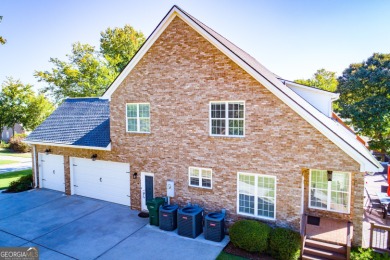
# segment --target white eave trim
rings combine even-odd
[[[85,146],[73,145],[57,143],[44,142],[26,141],[22,141],[25,143],[33,145],[37,145],[52,146],[65,147],[70,148],[83,149],[96,150],[111,151],[111,143],[106,147]]]
[[[306,86],[293,82],[282,80],[287,86],[290,85],[294,87],[300,88],[308,91],[318,93],[318,94],[330,96],[333,101],[339,99],[340,93],[334,93],[326,91],[312,87]]]
[[[361,172],[378,172],[383,168],[368,151],[363,155],[352,147],[350,147],[355,145],[346,141],[332,130],[326,127],[320,118],[319,112],[310,104],[270,73],[266,72],[262,75],[257,71],[245,62],[233,52],[216,39],[180,10],[175,5],[164,18],[153,32],[145,43],[101,98],[110,100],[113,93],[150,48],[167,27],[174,18],[178,16],[191,27],[200,34],[223,53],[248,73],[303,118],[352,158],[359,163]],[[330,93],[333,96],[338,94]],[[370,156],[372,160],[366,158]],[[266,77],[270,77],[268,80]],[[322,92],[322,90],[317,90]]]

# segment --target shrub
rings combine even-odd
[[[32,174],[31,174],[20,177],[18,180],[11,182],[7,190],[7,192],[19,192],[31,189],[32,187],[32,183],[33,179],[32,178]]]
[[[18,152],[25,153],[30,151],[30,146],[22,142],[22,140],[27,136],[24,134],[16,134],[16,135],[11,137],[9,143],[9,148],[15,152]]]
[[[4,148],[8,149],[9,148],[9,144],[5,142],[0,140],[0,148]]]
[[[353,248],[351,251],[351,255],[350,259],[353,260],[389,260],[390,258],[390,256],[386,253],[387,254],[382,254],[375,252],[371,249],[367,248],[365,249],[360,247],[358,248]]]
[[[240,220],[235,223],[230,229],[229,233],[231,242],[235,246],[250,252],[263,252],[267,250],[268,246],[269,237],[271,229],[268,225],[257,221],[251,220]]]
[[[276,228],[271,231],[270,238],[270,243],[269,247],[271,255],[276,259],[285,260],[296,260],[300,258],[301,241],[300,234],[294,231],[284,228]]]

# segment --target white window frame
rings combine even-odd
[[[212,181],[213,172],[211,168],[195,167],[190,166],[188,169],[188,185],[191,187],[201,188],[204,189],[212,189],[213,185],[213,179]],[[210,179],[211,185],[210,187],[203,187],[202,184],[202,170],[207,170],[211,172],[211,178],[204,178],[206,179]],[[192,169],[196,169],[199,170],[199,185],[192,185],[191,182],[191,176],[190,174]]]
[[[237,172],[237,195],[236,208],[237,206],[236,213],[239,215],[247,216],[259,219],[270,220],[276,220],[277,204],[277,180],[276,176],[271,175],[261,174],[242,172]],[[258,186],[258,180],[257,176],[260,176],[274,179],[275,186],[274,195],[274,217],[272,218],[257,215],[258,207],[258,190],[257,192]],[[244,213],[239,211],[239,175],[241,174],[255,177],[255,190],[254,197],[255,195],[254,206],[254,214]]]
[[[311,195],[312,191],[311,187],[312,171],[322,171],[324,170],[314,169],[310,169],[309,174],[309,187],[308,185],[309,190],[308,207],[311,209],[321,210],[339,213],[346,214],[350,214],[351,196],[351,186],[352,182],[351,177],[351,173],[349,172],[333,171],[333,173],[336,172],[341,173],[348,174],[349,180],[348,197],[348,201],[347,212],[334,210],[330,209],[331,203],[331,191],[332,193],[331,186],[331,181],[328,181],[327,194],[327,209],[323,208],[311,206]]]
[[[151,116],[150,103],[126,103],[125,111],[126,125],[126,132],[129,133],[151,133]],[[128,128],[128,120],[129,118],[127,114],[127,106],[129,105],[137,105],[137,115],[136,119],[137,121],[137,131],[129,131]],[[149,105],[149,118],[144,117],[140,118],[139,113],[139,105]],[[140,119],[149,119],[149,130],[148,132],[144,131],[140,131]]]
[[[237,100],[235,101],[210,101],[209,104],[209,135],[212,136],[232,137],[241,138],[245,137],[245,124],[246,118],[245,120],[246,115],[245,111],[246,109],[246,105],[245,101],[241,100]],[[229,119],[228,114],[229,112],[228,107],[229,103],[243,103],[244,107],[243,115],[243,119],[238,119],[243,121],[243,134],[241,135],[229,135]],[[226,129],[225,134],[212,134],[212,120],[213,118],[211,117],[212,113],[212,104],[225,104],[226,110],[225,119],[224,117],[225,123],[225,125]],[[221,121],[224,118],[220,118]]]

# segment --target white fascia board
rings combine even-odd
[[[106,147],[85,146],[71,145],[67,144],[55,143],[44,142],[26,141],[22,141],[25,143],[33,145],[39,145],[54,146],[71,148],[82,149],[96,150],[111,151],[111,143]]]
[[[340,93],[334,93],[326,91],[312,87],[310,87],[299,84],[293,82],[285,81],[285,83],[287,86],[290,85],[294,87],[300,88],[308,91],[318,93],[318,94],[330,96],[332,100],[335,100],[339,99]]]
[[[102,99],[107,99],[111,100],[111,96],[113,93],[119,86],[132,70],[138,63],[151,47],[158,38],[165,30],[171,22],[175,17],[177,13],[177,9],[175,6],[166,16],[151,35],[147,41],[136,54],[125,68],[112,84],[102,97]]]
[[[309,123],[323,134],[356,161],[360,164],[360,171],[364,172],[368,171],[375,172],[380,170],[382,166],[378,163],[377,168],[369,161],[352,148],[343,140],[315,119],[314,116],[319,116],[317,117],[325,116],[292,90],[283,84],[272,75],[267,75],[268,79],[252,68],[235,54],[213,37],[196,23],[190,19],[179,10],[177,10],[178,16],[184,20],[189,25],[222,52],[253,77],[275,95],[285,103]],[[290,99],[292,98],[306,109],[304,109]],[[312,116],[306,111],[310,111],[314,115]],[[276,85],[281,90],[278,90],[275,86]],[[272,85],[270,81],[273,79]],[[370,154],[375,161],[375,158]]]

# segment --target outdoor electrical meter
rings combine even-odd
[[[174,181],[170,180],[168,180],[167,183],[167,196],[170,197],[174,197]]]

